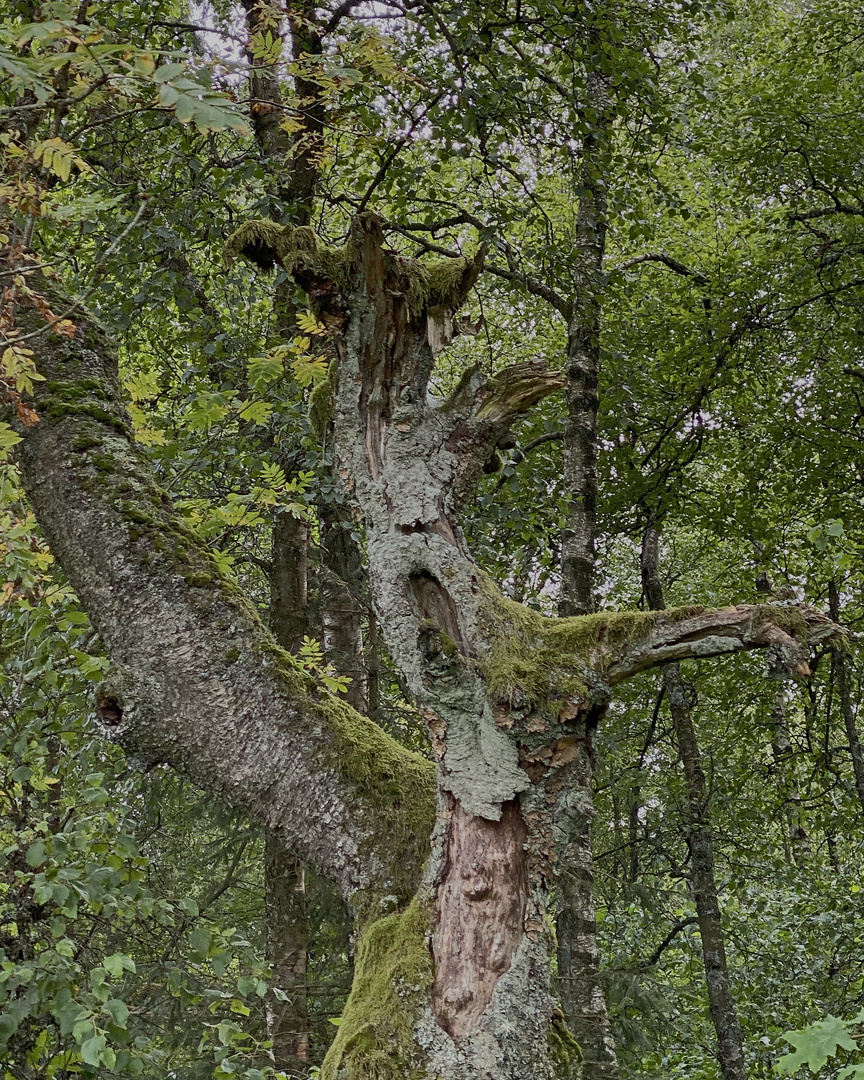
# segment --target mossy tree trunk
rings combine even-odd
[[[359,955],[357,985],[324,1070],[324,1077],[390,1075],[430,1075],[469,1077],[566,1076],[578,1066],[572,1036],[558,1020],[550,987],[548,906],[553,887],[564,892],[556,867],[578,883],[568,910],[579,922],[568,937],[579,949],[569,957],[568,977],[579,986],[581,1033],[599,1074],[612,1075],[617,1068],[602,996],[597,988],[590,857],[590,733],[607,708],[612,683],[658,661],[666,648],[689,655],[751,646],[775,632],[799,667],[804,661],[791,636],[755,618],[750,609],[731,609],[720,620],[694,612],[669,615],[669,642],[653,616],[600,615],[545,621],[504,600],[471,559],[458,527],[459,504],[471,491],[489,453],[516,415],[564,383],[540,365],[518,365],[490,381],[470,370],[448,398],[429,398],[429,380],[442,333],[476,277],[482,260],[449,260],[426,267],[385,250],[379,221],[366,214],[355,220],[346,248],[321,251],[309,229],[267,234],[259,225],[248,228],[256,258],[267,243],[266,261],[279,260],[304,287],[334,336],[338,358],[327,411],[338,472],[365,522],[371,589],[387,644],[426,720],[438,766],[438,824],[419,902],[427,920],[433,963],[420,978],[414,953],[412,984],[402,980],[378,945]],[[372,959],[407,991],[411,1015],[399,1022],[388,1018],[394,1004],[377,982]],[[243,231],[228,246],[243,253]],[[692,628],[680,639],[681,620]]]
[[[653,665],[689,657],[771,646],[791,671],[807,672],[806,642],[831,637],[835,626],[813,611],[768,606],[601,614],[552,620],[506,600],[474,563],[458,528],[458,513],[491,451],[514,416],[563,383],[539,364],[519,365],[490,380],[471,370],[445,400],[428,396],[434,353],[481,267],[482,258],[424,266],[386,251],[376,218],[357,218],[344,250],[319,249],[311,230],[253,222],[228,247],[274,257],[295,277],[331,331],[336,355],[330,412],[338,472],[366,527],[372,597],[389,651],[427,721],[437,774],[367,720],[314,684],[276,644],[169,503],[130,436],[111,353],[98,329],[83,317],[70,340],[42,333],[30,339],[46,382],[37,382],[28,412],[11,417],[24,441],[19,448],[22,475],[40,523],[117,667],[98,693],[98,712],[107,733],[144,761],[169,761],[267,826],[337,884],[361,926],[354,989],[322,1073],[327,1080],[437,1079],[442,1080],[560,1080],[579,1071],[578,1052],[550,989],[549,903],[557,872],[556,836],[580,820],[586,729],[602,715],[616,684]],[[22,305],[17,318],[24,334],[42,330],[38,308]],[[66,306],[36,274],[30,284],[61,311]]]

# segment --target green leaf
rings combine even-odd
[[[189,944],[193,951],[199,955],[206,956],[211,944],[211,936],[210,931],[203,927],[199,927],[192,931],[189,936]]]
[[[270,403],[258,400],[245,403],[240,411],[241,418],[246,421],[258,425],[266,423],[273,411],[273,407]]]
[[[45,861],[46,847],[42,841],[36,841],[28,847],[25,857],[27,864],[34,867],[41,865]]]
[[[97,1066],[100,1064],[101,1056],[107,1045],[107,1041],[104,1035],[100,1034],[95,1034],[81,1043],[81,1056],[83,1061],[87,1064]]]
[[[247,122],[227,96],[209,91],[199,84],[184,78],[175,78],[174,82],[163,82],[159,89],[160,104],[173,109],[178,121],[192,125],[204,133],[233,129],[244,134],[251,133]]]
[[[103,1011],[110,1016],[115,1025],[120,1028],[125,1029],[127,1025],[129,1010],[125,1002],[119,999],[112,999],[105,1002],[103,1006]]]
[[[776,1062],[776,1069],[782,1075],[793,1076],[805,1063],[813,1073],[817,1073],[826,1063],[830,1057],[834,1056],[839,1048],[855,1050],[858,1046],[850,1036],[848,1029],[851,1022],[845,1022],[829,1014],[824,1020],[818,1021],[803,1029],[784,1032],[782,1037],[795,1047],[795,1052],[783,1056]]]
[[[103,964],[104,968],[110,973],[113,978],[120,978],[124,970],[132,972],[136,972],[136,965],[132,959],[124,954],[120,953],[116,953],[111,956],[104,959]]]
[[[5,460],[7,451],[22,441],[21,437],[15,433],[13,429],[6,423],[0,423],[0,461]]]
[[[247,375],[249,383],[253,390],[260,392],[264,387],[282,375],[284,371],[284,349],[278,349],[269,355],[251,358],[247,364]]]
[[[19,1023],[18,1019],[8,1012],[0,1013],[0,1045],[5,1045],[17,1029]]]

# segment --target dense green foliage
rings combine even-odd
[[[863,622],[864,138],[860,10],[850,3],[617,4],[582,10],[556,1],[461,3],[359,8],[338,19],[321,56],[283,64],[285,131],[302,130],[304,102],[292,96],[292,77],[312,79],[330,115],[313,226],[324,243],[338,244],[358,206],[381,214],[394,249],[426,259],[491,245],[488,266],[467,307],[485,322],[440,357],[439,388],[450,387],[469,363],[496,368],[539,356],[560,367],[575,278],[580,149],[599,121],[583,103],[589,73],[608,77],[612,118],[602,158],[610,227],[603,294],[598,607],[612,610],[642,607],[638,545],[649,521],[663,526],[662,571],[669,605],[755,602],[768,590],[827,610],[833,590],[842,622],[856,632]],[[292,207],[274,207],[272,162],[258,154],[249,122],[242,21],[229,5],[131,4],[6,3],[0,3],[0,246],[32,233],[34,253],[117,337],[132,420],[164,487],[263,613],[268,599],[266,569],[273,516],[288,512],[311,521],[311,627],[319,636],[324,587],[317,508],[341,503],[325,440],[308,418],[309,391],[327,376],[328,346],[312,313],[301,314],[287,344],[280,336],[283,274],[268,276],[222,258],[223,243],[237,224],[271,214],[288,224]],[[264,1027],[262,837],[245,823],[160,768],[143,775],[98,735],[89,715],[91,689],[106,665],[88,622],[49,554],[7,462],[0,466],[0,1071],[5,1080],[101,1076],[258,1078],[273,1074]],[[797,1031],[829,1014],[851,1022],[864,1004],[863,806],[854,785],[836,668],[847,664],[856,712],[863,683],[855,634],[843,656],[825,650],[804,685],[766,679],[764,658],[700,662],[685,669],[711,794],[720,893],[732,976],[752,1077],[769,1077],[791,1030],[803,1055],[786,1065],[827,1076],[861,1060],[845,1027],[834,1026],[836,1059]],[[688,875],[683,779],[658,675],[643,675],[622,691],[597,736],[595,851],[603,974],[625,1076],[718,1076]],[[519,423],[465,516],[465,531],[480,562],[514,599],[553,614],[567,493],[561,482],[562,400],[552,398]],[[344,914],[321,882],[310,889],[312,1060],[320,1063],[351,978]],[[366,620],[367,646],[382,674],[377,721],[414,748],[424,745],[419,724]],[[1,386],[13,408],[38,373],[4,318],[9,290],[27,289],[22,276],[3,279]],[[303,660],[345,691],[318,646],[309,641]],[[273,36],[256,42],[258,64],[280,56]],[[2,424],[0,449],[14,448],[15,436]]]

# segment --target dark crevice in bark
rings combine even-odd
[[[686,784],[686,811],[685,824],[691,859],[690,883],[696,905],[710,1011],[717,1038],[717,1057],[724,1080],[746,1080],[747,1075],[740,1027],[729,979],[724,936],[715,877],[713,830],[708,790],[686,688],[678,663],[674,662],[666,666],[663,673],[665,693],[669,706]],[[641,561],[643,589],[652,610],[665,610],[665,601],[659,571],[659,532],[650,526],[644,534]]]
[[[438,579],[428,572],[417,572],[409,577],[412,592],[417,606],[418,617],[421,621],[429,620],[452,641],[464,656],[468,651],[461,628],[455,603]]]

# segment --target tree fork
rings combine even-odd
[[[389,649],[426,717],[439,770],[439,823],[420,904],[429,911],[434,968],[412,1008],[413,1028],[426,1051],[423,1068],[434,1076],[548,1076],[553,1059],[526,1034],[545,1031],[575,1069],[570,1033],[555,1024],[546,964],[537,952],[546,937],[546,894],[555,877],[556,831],[588,818],[578,775],[589,725],[604,711],[613,684],[674,656],[705,655],[775,644],[793,665],[806,669],[805,654],[795,638],[775,622],[774,610],[754,608],[629,615],[606,614],[562,620],[542,619],[507,601],[483,577],[464,545],[455,517],[493,443],[513,417],[562,383],[537,366],[523,365],[489,381],[471,370],[446,399],[429,399],[428,383],[441,334],[480,268],[460,258],[426,266],[384,249],[381,225],[371,214],[359,216],[343,249],[322,249],[311,230],[270,230],[251,222],[229,241],[229,251],[283,264],[303,286],[335,338],[337,358],[328,412],[338,470],[366,525],[372,591]],[[374,951],[380,970],[392,962],[375,935],[358,957],[358,981],[323,1073],[329,1079],[341,1068],[358,1077],[400,1037],[394,1024],[376,1013],[374,979],[363,969]],[[545,980],[527,979],[526,965],[545,969]],[[375,1014],[365,1045],[370,1057],[361,1054],[361,1032]],[[523,889],[519,858],[520,838],[527,858]],[[410,1051],[400,1065],[417,1066]],[[814,626],[828,622],[813,613]]]

